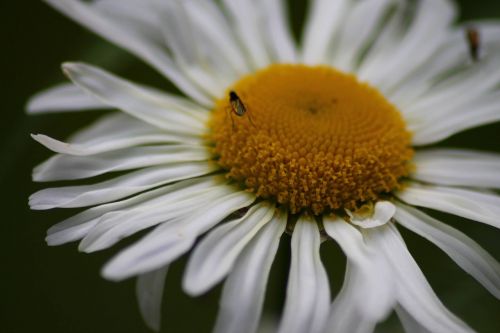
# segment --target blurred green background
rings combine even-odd
[[[101,278],[99,272],[104,262],[114,254],[121,246],[91,255],[79,254],[75,244],[51,248],[44,243],[46,228],[75,212],[67,210],[32,212],[27,207],[27,196],[47,185],[31,183],[31,168],[52,154],[30,139],[28,133],[45,133],[57,138],[64,138],[96,117],[97,113],[65,114],[30,117],[25,114],[24,107],[29,95],[64,80],[59,68],[60,63],[69,60],[79,60],[98,65],[131,79],[165,89],[173,89],[166,81],[148,67],[125,52],[111,45],[72,22],[39,1],[2,1],[0,5],[2,44],[2,115],[0,135],[0,189],[2,213],[1,230],[2,259],[1,263],[0,332],[148,332],[139,315],[135,299],[134,280],[114,284]],[[480,332],[500,332],[500,303],[434,246],[403,230],[408,246],[437,293],[449,308]],[[170,332],[209,332],[215,318],[220,286],[200,298],[192,299],[180,290],[180,281],[185,262],[184,258],[173,265],[167,277],[163,310],[163,330]],[[266,310],[271,316],[278,316],[282,305],[289,257],[288,238],[284,236],[268,288]],[[444,145],[475,148],[500,152],[500,124],[472,130],[449,139]],[[500,259],[500,231],[484,225],[447,216],[439,216],[444,220],[464,231]],[[500,0],[460,0],[462,19],[489,18],[500,18]],[[334,244],[325,244],[322,249],[322,256],[336,291],[342,282],[345,260]],[[292,1],[291,8],[295,29],[300,26],[305,6],[304,1]],[[380,332],[401,332],[398,322],[393,317],[380,328]]]

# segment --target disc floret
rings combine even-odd
[[[273,199],[282,204],[287,205],[292,213],[308,209],[319,215],[326,209],[355,209],[364,203],[376,200],[399,187],[401,178],[408,175],[413,151],[411,147],[411,136],[398,110],[374,88],[357,80],[354,76],[326,67],[310,67],[302,65],[273,65],[237,82],[229,91],[236,93],[245,107],[245,114],[239,116],[231,113],[231,102],[228,97],[218,100],[211,120],[212,138],[219,163],[227,172],[227,176],[241,183],[260,197]]]

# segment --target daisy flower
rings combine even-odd
[[[110,173],[113,177],[93,179],[90,184],[43,189],[29,197],[31,209],[89,207],[49,229],[47,239],[49,246],[80,240],[79,250],[89,253],[109,248],[127,236],[148,229],[146,236],[121,251],[102,270],[103,277],[118,281],[137,276],[137,295],[142,315],[150,328],[159,329],[162,292],[169,264],[193,248],[183,281],[183,289],[192,296],[200,295],[225,279],[214,332],[255,332],[260,319],[268,275],[283,232],[291,234],[291,258],[286,297],[278,333],[370,332],[394,310],[408,332],[469,332],[473,331],[441,303],[406,247],[398,229],[404,227],[432,242],[496,297],[500,297],[500,266],[496,260],[465,234],[428,215],[429,209],[444,212],[500,228],[500,197],[490,189],[500,188],[500,155],[461,149],[427,147],[464,130],[500,120],[500,57],[500,23],[478,22],[456,26],[457,8],[448,0],[312,0],[299,47],[288,28],[286,6],[282,0],[120,0],[46,0],[50,5],[87,28],[143,59],[179,88],[182,97],[134,83],[84,63],[64,63],[62,69],[73,84],[63,84],[33,97],[28,107],[30,113],[100,109],[115,109],[65,142],[41,134],[32,137],[57,154],[34,169],[33,179],[40,182],[87,179]],[[332,301],[328,277],[318,252],[323,241],[336,242],[348,257],[344,285]]]

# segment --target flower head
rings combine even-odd
[[[396,0],[313,0],[300,48],[296,46],[288,27],[283,0],[225,0],[219,2],[196,0],[99,1],[47,0],[49,4],[93,31],[137,55],[162,73],[182,91],[184,98],[127,81],[101,69],[82,63],[64,63],[63,70],[74,85],[62,85],[34,97],[28,107],[32,113],[87,109],[117,109],[65,142],[39,134],[33,138],[58,154],[34,169],[35,181],[86,179],[123,170],[127,172],[93,184],[44,189],[29,198],[32,209],[91,207],[49,229],[47,241],[51,246],[79,240],[81,252],[100,251],[139,231],[150,229],[147,235],[119,253],[103,268],[103,276],[114,281],[136,276],[141,312],[150,328],[159,329],[163,282],[170,263],[194,248],[183,279],[183,290],[192,295],[201,295],[226,277],[215,332],[255,332],[261,315],[267,278],[283,232],[291,233],[291,260],[285,304],[278,332],[370,332],[395,309],[407,331],[468,332],[473,330],[442,305],[407,249],[397,228],[398,224],[433,242],[498,298],[500,294],[500,264],[468,236],[428,215],[416,206],[444,212],[499,227],[500,199],[491,189],[500,188],[500,155],[465,150],[426,147],[463,130],[500,120],[498,84],[500,80],[500,23],[475,23],[472,28],[454,25],[457,10],[449,0],[400,1]],[[347,258],[345,282],[332,304],[328,277],[318,253],[322,240],[337,242]],[[206,232],[206,236],[195,247],[196,240]]]

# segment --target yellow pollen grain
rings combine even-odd
[[[354,209],[365,203],[377,200],[381,196],[398,188],[400,179],[408,174],[413,151],[410,144],[411,138],[399,111],[375,89],[357,80],[354,76],[326,67],[310,67],[302,65],[274,65],[243,78],[228,90],[236,92],[247,112],[241,116],[234,114],[228,97],[218,100],[210,122],[211,134],[218,162],[227,172],[228,177],[242,183],[260,197],[273,199],[289,208],[293,214],[307,209],[318,215],[325,210]]]

